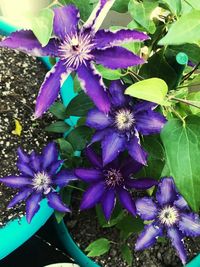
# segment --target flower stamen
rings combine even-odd
[[[85,34],[81,33],[80,34],[76,33],[74,34],[70,34],[66,35],[64,40],[60,46],[58,52],[59,50],[59,57],[63,60],[66,67],[70,67],[76,69],[82,64],[86,62],[87,60],[91,60],[93,56],[90,53],[93,48],[94,48],[94,44],[91,40],[91,36],[89,34]]]
[[[159,218],[161,223],[167,226],[171,226],[175,224],[178,220],[179,218],[179,214],[178,210],[175,207],[167,206],[165,207],[161,210],[159,214]]]
[[[120,171],[115,169],[111,169],[105,172],[105,181],[107,186],[110,187],[114,187],[119,186],[123,183],[124,179]]]
[[[51,180],[49,176],[46,172],[42,171],[44,172],[40,172],[36,173],[32,181],[33,188],[37,191],[44,191],[44,193],[48,193],[49,189],[50,191],[50,186]]]
[[[118,110],[115,115],[115,124],[119,131],[120,130],[130,130],[130,129],[133,125],[135,121],[133,113],[130,110],[126,109],[120,109],[122,110]]]

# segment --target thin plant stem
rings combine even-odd
[[[173,100],[184,103],[184,104],[192,106],[196,108],[199,108],[200,110],[200,106],[199,106],[187,101],[187,100],[182,99],[174,97],[171,97],[170,100]]]
[[[182,80],[180,84],[182,84],[185,80],[189,79],[192,74],[197,70],[200,65],[200,61],[193,69],[193,70],[185,75]]]
[[[184,119],[184,118],[181,117],[181,116],[174,108],[170,107],[170,108],[173,114],[174,113],[183,123],[184,128],[186,124],[186,123]]]
[[[78,187],[70,185],[67,185],[67,187],[78,190],[82,192],[84,192],[84,190]]]

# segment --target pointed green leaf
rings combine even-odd
[[[184,15],[177,21],[172,25],[168,32],[166,36],[160,40],[158,44],[161,45],[175,45],[187,43],[192,43],[196,42],[200,40],[200,10],[194,10],[189,13]]]
[[[64,105],[60,102],[55,102],[50,108],[50,112],[57,118],[61,120],[62,120],[66,119],[67,115],[66,114],[66,109]]]
[[[105,66],[100,65],[96,65],[96,69],[101,73],[102,77],[108,80],[116,80],[121,78],[122,74],[120,69],[113,70],[103,67]]]
[[[181,4],[181,0],[175,0],[177,1],[171,0],[162,0],[163,3],[167,4],[167,5],[171,11],[173,13],[177,15],[180,13],[182,5]]]
[[[165,98],[167,94],[168,90],[168,87],[164,80],[157,78],[152,78],[144,80],[143,80],[136,83],[130,86],[125,90],[125,94],[141,99],[157,103],[162,105],[165,104]]]
[[[50,125],[46,127],[45,126],[45,131],[49,132],[60,133],[64,133],[70,129],[70,126],[63,121],[60,121],[53,123]]]
[[[53,28],[53,24],[54,12],[50,9],[46,8],[41,11],[38,16],[33,18],[32,21],[32,30],[35,35],[41,44],[42,46],[46,46],[50,40]]]
[[[199,177],[200,173],[200,166],[199,162],[200,156],[200,117],[192,115],[187,117],[185,121],[185,125],[183,125],[183,122],[178,119],[171,119],[165,126],[161,134],[161,138],[163,142],[165,148],[168,170],[169,168],[169,174],[173,177],[178,188],[180,192],[185,198],[191,207],[195,211],[199,211],[200,205],[200,196],[199,191],[200,185],[200,181]]]
[[[124,261],[126,261],[128,265],[128,266],[132,266],[133,258],[133,254],[131,250],[128,246],[129,245],[125,244],[121,247],[122,258],[123,256]]]
[[[90,244],[85,250],[86,252],[90,252],[88,254],[89,257],[93,257],[100,256],[108,252],[110,248],[110,241],[108,239],[104,238],[101,238],[97,240]]]

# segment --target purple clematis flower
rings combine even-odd
[[[131,196],[128,190],[132,188],[137,189],[147,189],[157,184],[156,180],[149,178],[131,179],[130,175],[134,174],[140,170],[143,166],[137,162],[133,161],[131,157],[127,157],[125,161],[121,162],[117,159],[108,165],[103,167],[101,158],[90,148],[86,148],[86,155],[94,167],[90,169],[75,169],[75,175],[85,182],[90,184],[90,187],[84,193],[80,209],[82,210],[94,207],[97,203],[101,203],[105,217],[108,221],[110,218],[113,210],[115,206],[117,194],[123,207],[126,209],[134,216],[136,215],[136,210],[134,201]]]
[[[109,90],[111,96],[110,101],[111,108],[108,115],[96,108],[89,111],[86,122],[87,125],[97,130],[91,142],[91,143],[101,141],[103,156],[103,165],[107,164],[116,158],[119,153],[127,149],[131,157],[142,164],[146,165],[147,153],[140,147],[139,134],[146,135],[155,134],[160,132],[166,121],[164,116],[152,110],[158,105],[151,102],[143,101],[133,104],[132,98],[124,95],[124,89],[125,89],[120,81],[115,81],[111,83]]]
[[[42,154],[38,155],[34,152],[29,155],[27,154],[19,148],[18,151],[18,159],[17,166],[20,172],[20,176],[11,176],[0,178],[1,182],[10,187],[19,189],[19,193],[12,199],[8,206],[9,209],[14,206],[21,201],[26,200],[26,217],[29,224],[33,217],[40,208],[39,204],[43,197],[47,197],[48,203],[50,207],[61,212],[70,212],[69,208],[63,203],[59,195],[56,191],[56,187],[62,187],[66,185],[71,181],[77,179],[72,171],[62,170],[58,173],[57,172],[63,161],[58,159],[58,152],[56,146],[54,142],[47,145],[43,150]]]
[[[137,200],[136,203],[137,212],[143,220],[149,220],[152,222],[147,225],[144,230],[140,235],[136,243],[136,250],[142,250],[147,248],[151,246],[155,243],[157,238],[164,235],[164,232],[166,232],[177,252],[183,264],[185,264],[187,259],[186,251],[185,251],[183,239],[184,236],[192,236],[194,237],[200,235],[200,220],[198,215],[191,212],[186,202],[182,196],[177,193],[174,182],[172,178],[163,178],[159,184],[156,195],[156,200],[154,203],[151,198],[147,197],[142,198]]]
[[[32,32],[23,30],[13,33],[7,38],[0,43],[0,46],[12,48],[37,56],[44,56],[59,57],[60,61],[48,72],[39,92],[36,105],[35,117],[39,117],[45,112],[58,96],[59,90],[65,80],[72,71],[76,71],[83,88],[101,111],[108,112],[110,108],[110,104],[106,93],[106,89],[101,76],[94,67],[94,63],[101,64],[110,69],[125,68],[144,63],[144,60],[126,49],[119,46],[121,43],[131,41],[142,41],[149,38],[146,34],[133,30],[120,30],[115,32],[111,32],[107,30],[98,30],[101,24],[115,0],[100,0],[96,7],[89,18],[85,23],[81,29],[79,26],[79,11],[75,6],[69,5],[54,9],[54,22],[53,27],[56,38],[52,38],[46,46],[42,47]]]

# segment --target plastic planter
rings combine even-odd
[[[53,213],[53,211],[48,205],[45,198],[41,203],[41,207],[38,213],[34,217],[31,223],[32,224],[28,224],[24,216],[20,221],[16,220],[8,223],[5,227],[0,229],[0,259],[4,258],[21,245],[27,240],[36,232],[41,228]],[[55,221],[55,227],[59,238],[67,252],[68,252],[80,267],[101,267],[93,261],[84,254],[73,240],[69,233],[64,221],[59,224]],[[61,94],[64,105],[67,105],[70,101],[75,95],[73,91],[73,82],[71,77],[69,77],[61,89]],[[9,25],[4,21],[0,17],[0,35],[7,35],[16,30],[14,26]],[[188,267],[200,267],[200,254],[185,266]],[[51,68],[48,58],[44,57],[40,60],[48,67],[46,68]],[[72,118],[72,122],[76,125],[77,118]],[[177,62],[181,65],[182,63]]]
[[[41,201],[40,208],[39,212],[35,215],[31,223],[28,224],[25,217],[22,217],[19,221],[18,219],[11,221],[4,227],[0,229],[0,259],[2,259],[8,255],[20,246],[26,241],[43,226],[53,213],[53,209],[48,206],[46,198]],[[16,30],[14,26],[9,25],[4,21],[0,18],[0,35],[9,35],[12,31]],[[70,77],[64,84],[62,90],[67,90],[70,97],[68,98],[70,99],[74,97],[72,84],[72,80]],[[50,69],[51,65],[49,62],[48,58],[44,57],[45,58],[40,58],[47,68]]]

